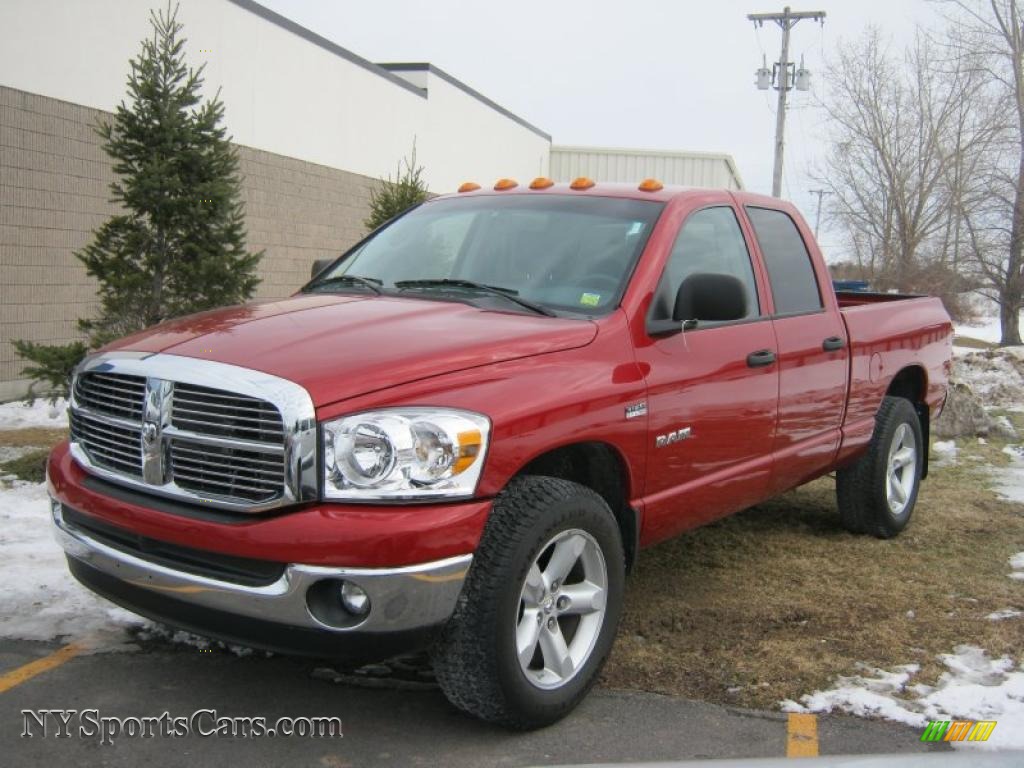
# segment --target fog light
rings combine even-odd
[[[350,613],[355,616],[364,616],[369,612],[370,606],[370,601],[368,596],[362,588],[355,584],[348,581],[343,581],[340,590],[340,596],[343,607]]]
[[[55,523],[59,523],[62,519],[62,504],[56,499],[51,496],[50,501],[52,518]]]

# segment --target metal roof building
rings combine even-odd
[[[728,154],[573,146],[552,146],[550,153],[550,175],[554,180],[564,182],[583,176],[606,182],[636,182],[649,177],[657,178],[664,183],[688,186],[721,188],[743,190],[743,182],[733,158]]]

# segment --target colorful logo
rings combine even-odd
[[[921,742],[956,741],[975,741],[982,742],[988,740],[997,724],[997,721],[930,721],[921,737]]]

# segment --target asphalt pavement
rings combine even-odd
[[[660,695],[597,688],[576,712],[557,725],[532,733],[514,733],[476,721],[455,711],[414,662],[374,676],[355,675],[319,662],[258,654],[246,656],[157,642],[143,645],[140,650],[61,652],[58,644],[0,640],[0,764],[12,766],[190,766],[315,766],[322,768],[349,766],[520,766],[625,761],[659,761],[728,757],[785,757],[794,735],[785,713],[744,710]],[[261,717],[276,727],[278,718],[335,717],[341,720],[342,736],[317,738],[298,735],[242,738],[225,735],[117,736],[106,742],[91,724],[100,718],[183,717],[206,710],[195,723],[203,730],[216,729],[212,709],[218,718]],[[921,743],[919,729],[831,714],[816,718],[816,748],[822,754],[891,753],[937,749]],[[88,712],[93,715],[65,714],[71,734],[58,733],[58,714],[39,715],[43,709]]]

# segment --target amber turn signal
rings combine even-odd
[[[570,188],[574,190],[584,190],[589,189],[596,185],[592,179],[585,177],[579,177],[572,181]]]
[[[502,178],[495,183],[494,188],[497,191],[501,191],[511,189],[517,187],[519,183],[515,180],[510,178]]]
[[[462,184],[458,189],[458,193],[464,193],[473,191],[481,189],[480,185],[474,182],[467,181]]]
[[[638,186],[639,191],[654,192],[662,190],[664,186],[659,180],[651,178],[646,178]]]
[[[545,177],[537,177],[530,183],[529,188],[534,190],[547,189],[554,185],[553,180]]]

